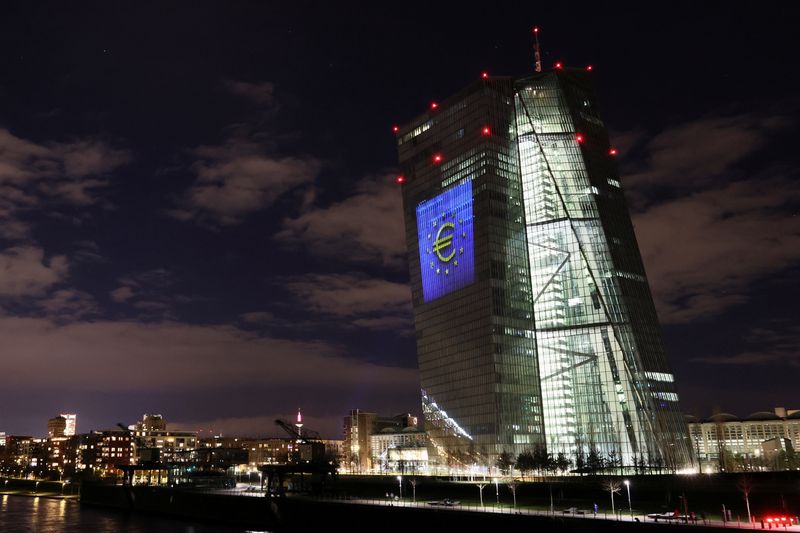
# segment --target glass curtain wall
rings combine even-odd
[[[664,458],[656,437],[657,426],[647,380],[634,340],[630,321],[615,271],[608,240],[601,221],[597,198],[601,191],[589,179],[581,144],[585,141],[575,127],[557,75],[553,73],[527,81],[519,87],[516,99],[517,134],[523,187],[539,365],[548,452],[568,454],[578,467],[601,457],[607,466],[663,463]]]

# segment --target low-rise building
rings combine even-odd
[[[425,432],[414,426],[409,426],[400,431],[393,428],[385,428],[380,432],[370,436],[370,448],[372,465],[381,472],[418,473],[426,472],[428,465],[428,438]]]
[[[198,436],[196,431],[176,431],[167,429],[167,423],[162,415],[145,414],[141,421],[130,427],[133,437],[135,462],[153,459],[156,455],[161,462],[167,462],[175,460],[177,454],[196,449],[198,445]]]
[[[406,413],[390,417],[380,417],[375,413],[365,412],[355,408],[344,419],[343,430],[344,438],[342,452],[342,465],[351,472],[368,472],[381,466],[373,460],[373,455],[370,438],[386,429],[399,432],[409,427],[416,428],[419,420],[413,415]]]
[[[99,477],[117,477],[122,475],[117,466],[134,464],[134,457],[132,437],[129,431],[118,429],[111,429],[100,431],[93,431],[87,434],[80,435],[80,440],[78,446],[80,464],[78,470],[87,470]]]
[[[76,472],[78,464],[78,444],[79,440],[77,436],[63,436],[48,438],[45,443],[46,449],[46,466],[47,470],[62,479],[72,476]]]
[[[702,472],[761,470],[780,470],[800,468],[795,452],[800,446],[800,410],[787,410],[783,408],[777,408],[772,412],[764,411],[756,412],[743,419],[728,413],[718,413],[704,419],[688,416],[687,420],[691,441]],[[765,457],[765,449],[771,451],[775,446],[767,444],[776,439],[783,439],[780,450],[776,450],[769,457]]]

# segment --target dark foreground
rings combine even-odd
[[[724,527],[667,523],[633,522],[627,517],[617,520],[597,516],[575,517],[563,514],[548,515],[542,512],[528,510],[519,513],[512,509],[478,509],[461,506],[446,508],[408,502],[391,504],[387,501],[370,501],[354,499],[337,501],[300,497],[273,498],[227,494],[223,491],[201,492],[161,488],[88,485],[82,490],[81,505],[99,506],[147,515],[159,515],[202,521],[206,523],[232,524],[253,529],[283,532],[314,532],[344,529],[351,531],[441,531],[464,530],[468,531],[535,530],[565,532],[670,531],[688,527],[700,527],[705,531],[722,531]]]

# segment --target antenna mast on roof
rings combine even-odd
[[[535,65],[535,72],[542,72],[540,47],[538,35],[539,33],[539,29],[538,25],[533,27],[534,41]]]

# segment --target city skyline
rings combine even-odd
[[[534,71],[530,26],[541,25],[545,65],[594,66],[602,115],[608,123],[684,410],[703,417],[715,408],[737,413],[794,405],[792,371],[798,364],[800,337],[794,309],[800,265],[796,137],[797,83],[788,36],[788,6],[768,14],[703,7],[690,19],[664,10],[657,20],[643,10],[609,11],[595,5],[577,18],[567,10],[524,8],[512,18],[500,10],[479,17],[438,7],[404,11],[387,14],[365,5],[358,20],[327,6],[311,18],[299,8],[198,4],[154,13],[142,7],[69,7],[55,3],[14,7],[1,23],[5,70],[0,75],[0,364],[0,431],[10,434],[43,434],[48,417],[77,412],[81,432],[134,421],[144,412],[162,412],[183,429],[218,427],[222,433],[264,434],[276,417],[291,417],[301,405],[308,427],[332,437],[341,431],[341,414],[355,408],[384,413],[419,411],[418,382],[393,125],[402,124],[486,72],[521,77]],[[741,46],[743,25],[753,37]]]

